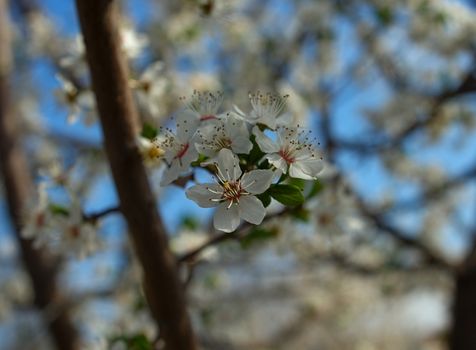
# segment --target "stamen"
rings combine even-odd
[[[205,188],[210,192],[214,194],[218,194],[223,195],[224,192],[222,190],[222,192],[214,190],[208,187]]]

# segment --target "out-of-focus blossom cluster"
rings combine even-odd
[[[23,238],[33,239],[36,247],[45,247],[59,254],[71,254],[76,257],[83,257],[96,251],[101,244],[97,234],[98,222],[92,218],[88,218],[83,210],[83,204],[72,186],[68,183],[71,169],[65,170],[59,163],[54,162],[42,172],[42,179],[37,186],[35,194],[30,199],[24,212],[22,234]],[[59,190],[66,191],[66,199],[58,202],[52,199],[51,193]]]

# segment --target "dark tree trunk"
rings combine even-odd
[[[166,233],[158,213],[153,195],[135,140],[139,129],[137,113],[128,84],[128,74],[126,62],[121,49],[118,27],[119,16],[116,2],[109,0],[77,0],[76,4],[80,23],[85,43],[87,57],[104,137],[105,148],[120,201],[121,210],[128,224],[132,243],[144,273],[144,288],[151,312],[159,327],[161,337],[165,344],[165,348],[171,350],[196,350],[196,342],[186,309],[185,298],[182,285],[178,277],[178,269],[176,261],[168,246]]]
[[[456,281],[453,305],[453,321],[450,342],[450,350],[472,350],[476,349],[476,240],[471,251],[456,274]]]

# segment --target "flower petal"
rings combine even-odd
[[[195,143],[195,147],[198,152],[208,157],[214,157],[217,153],[217,151],[212,146],[201,143]]]
[[[299,161],[292,163],[289,169],[289,174],[291,177],[304,179],[309,180],[316,179],[319,172],[323,169],[324,165],[324,161],[317,159],[311,159],[303,161]]]
[[[238,205],[234,204],[228,209],[229,202],[227,201],[220,204],[217,209],[214,216],[213,221],[214,227],[218,230],[226,232],[231,232],[235,230],[238,226],[240,222],[240,210]]]
[[[195,185],[191,187],[186,190],[186,196],[190,199],[197,203],[201,207],[205,208],[214,207],[220,204],[218,201],[214,201],[214,199],[220,199],[222,195],[219,193],[223,191],[219,184],[210,183],[206,184]]]
[[[171,167],[166,167],[162,175],[162,179],[160,185],[164,186],[168,185],[179,177],[182,171],[182,169],[177,159],[175,159],[170,166]]]
[[[232,142],[231,147],[234,152],[238,154],[249,154],[253,146],[252,142],[248,139],[250,137],[238,136],[231,140],[233,141]]]
[[[247,128],[244,122],[236,117],[232,115],[228,115],[224,123],[224,130],[228,137],[233,138],[237,137],[238,136],[242,136],[248,138],[249,138],[249,133]]]
[[[274,154],[270,154],[266,155],[266,159],[267,158],[269,163],[276,167],[278,169],[283,173],[286,174],[287,172],[288,165],[286,161],[278,154],[276,153],[272,153]]]
[[[242,172],[239,165],[239,161],[236,155],[234,155],[232,151],[228,149],[221,149],[218,155],[217,160],[218,175],[227,181],[235,181],[241,176]]]
[[[179,141],[184,144],[189,142],[192,138],[196,131],[200,122],[198,118],[190,113],[185,112],[177,117],[177,129],[176,133]]]
[[[240,181],[242,188],[249,192],[253,194],[260,194],[266,191],[270,186],[274,176],[273,170],[253,170],[253,171],[245,173]]]
[[[265,217],[266,211],[262,203],[259,199],[254,196],[244,196],[240,199],[240,203],[239,205],[241,210],[240,214],[242,218],[246,221],[256,225],[260,224]]]
[[[182,156],[180,159],[180,162],[183,168],[188,168],[192,162],[198,159],[198,153],[195,147],[192,146],[194,145],[188,144],[188,147],[186,151]]]
[[[263,133],[259,128],[259,127],[255,126],[252,131],[252,132],[255,136],[255,138],[256,142],[262,151],[266,153],[274,153],[279,151],[279,146],[272,140]]]

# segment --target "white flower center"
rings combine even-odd
[[[214,126],[214,132],[207,136],[202,135],[199,131],[198,133],[201,139],[202,144],[214,150],[219,151],[224,148],[231,149],[232,141],[227,135],[225,131],[223,126]]]
[[[283,127],[278,127],[279,134],[281,147],[278,153],[288,164],[294,163],[299,152],[303,150],[307,150],[310,154],[309,156],[314,159],[315,155],[315,151],[314,147],[310,141],[310,130],[306,131],[302,130],[298,132],[295,128]]]

